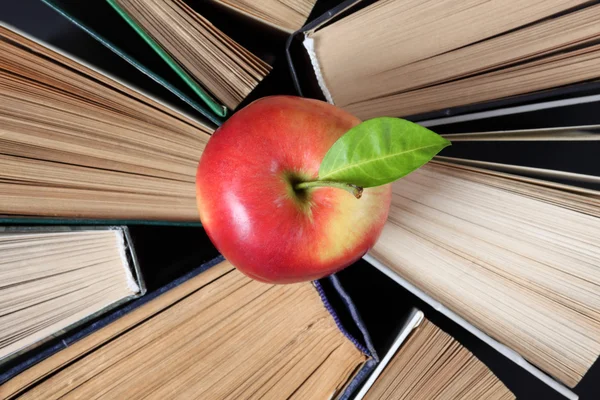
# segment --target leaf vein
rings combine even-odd
[[[408,150],[380,157],[367,160],[362,162],[351,164],[339,169],[330,171],[325,175],[320,177],[320,179],[327,179],[344,171],[350,169],[354,168],[359,167],[364,170],[361,165],[372,163],[390,158],[399,156],[403,154],[414,152],[416,151],[434,147],[440,147],[440,144],[436,144],[434,145],[430,145]]]

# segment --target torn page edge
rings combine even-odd
[[[305,38],[303,44],[307,52],[314,70],[315,74],[318,84],[324,95],[326,99],[330,104],[334,104],[334,102],[331,94],[325,83],[318,60],[316,55],[314,43],[314,39],[305,34]]]

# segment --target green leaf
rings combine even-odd
[[[410,173],[428,162],[440,151],[452,143],[426,128],[409,121],[397,118],[382,117],[369,120],[354,127],[337,140],[324,157],[319,170],[319,180],[324,180],[349,183],[363,187],[370,187],[382,185],[392,182]]]

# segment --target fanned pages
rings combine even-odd
[[[452,399],[471,400],[510,400],[516,398],[493,373],[478,359],[458,342],[425,318],[401,347],[366,393],[363,399],[378,400],[448,400]]]
[[[230,109],[234,109],[270,71],[270,66],[219,30],[206,19],[181,0],[114,0],[131,17],[198,82],[207,89],[220,101]]]
[[[367,359],[339,330],[310,283],[273,286],[251,280],[236,270],[227,262],[223,262],[147,303],[118,320],[9,381],[0,390],[1,397],[26,399],[78,398],[102,397],[136,399],[146,398],[161,399],[168,397],[210,399],[281,398],[331,398],[336,396]]]
[[[276,28],[290,33],[295,31],[302,27],[306,21],[316,1],[317,0],[263,0],[259,1],[251,0],[212,0],[217,3],[230,8],[249,17]]]
[[[311,33],[309,37],[314,40],[314,51],[320,69],[317,73],[335,103],[363,119],[379,116],[406,116],[511,96],[598,78],[598,47],[594,46],[600,38],[600,26],[596,23],[600,15],[600,5],[581,7],[592,3],[584,0],[523,2],[515,0],[467,0],[443,0],[435,2],[381,0],[359,11]]]
[[[195,203],[195,176],[197,163],[212,130],[205,126],[121,84],[102,74],[0,25],[0,193],[0,214],[12,216],[38,216],[185,221],[198,221]]]
[[[202,115],[214,123],[219,125],[223,122],[207,107],[194,98],[192,98],[180,90],[170,82],[164,79],[158,74],[148,68],[118,46],[100,34],[70,12],[66,8],[52,0],[39,0],[41,1],[90,36],[109,50],[120,57],[125,61],[158,84],[165,88]],[[222,106],[216,104],[217,110],[222,111]]]
[[[393,199],[388,222],[371,255],[404,278],[490,336],[518,352],[531,363],[571,387],[577,384],[600,354],[600,249],[597,238],[600,234],[600,194],[595,191],[469,167],[432,163],[393,184]]]
[[[382,115],[404,116],[424,113],[467,104],[479,103],[496,99],[534,92],[584,81],[600,78],[600,45],[595,45],[567,53],[561,53],[529,63],[520,64],[512,67],[424,88],[420,90],[400,93],[389,96],[351,104],[343,107],[349,111],[364,119]]]
[[[0,363],[55,335],[97,313],[140,292],[139,286],[134,279],[132,272],[134,266],[129,263],[134,261],[127,256],[126,242],[123,230],[119,229],[61,231],[43,230],[6,231],[2,229],[0,233],[0,326]]]

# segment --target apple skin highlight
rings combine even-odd
[[[328,187],[320,187],[297,191],[293,189],[296,182],[317,180],[320,163],[329,149],[337,139],[362,121],[342,110],[325,102],[288,96],[274,96],[258,100],[236,113],[216,131],[205,148],[198,167],[196,180],[197,200],[201,222],[216,248],[243,273],[256,280],[272,283],[290,283],[318,279],[343,269],[359,259],[373,246],[380,235],[387,217],[391,201],[391,184],[365,189],[360,200],[344,190]]]

